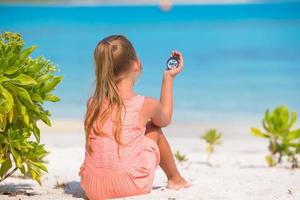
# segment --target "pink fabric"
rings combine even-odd
[[[145,136],[145,127],[141,127],[139,124],[139,119],[140,111],[144,101],[144,96],[137,95],[124,102],[126,110],[122,109],[122,125],[121,142],[125,145],[120,145],[119,156],[118,158],[117,145],[112,133],[112,118],[108,119],[103,128],[104,131],[110,134],[103,136],[99,136],[92,132],[89,137],[91,138],[91,146],[94,152],[90,155],[86,149],[85,154],[85,158],[81,168],[81,177],[80,184],[89,200],[94,200],[123,197],[128,196],[148,193],[151,191],[154,177],[155,170],[159,164],[160,158],[159,150],[157,144],[151,139]]]

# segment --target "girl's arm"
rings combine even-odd
[[[173,108],[173,80],[176,75],[181,72],[181,71],[183,67],[183,58],[180,52],[176,51],[171,52],[171,56],[178,55],[179,59],[179,65],[177,68],[170,70],[165,70],[164,72],[162,84],[161,91],[160,101],[157,100],[153,98],[148,98],[148,99],[150,106],[150,111],[151,115],[150,117],[153,124],[160,127],[164,127],[170,124],[171,120],[172,120]]]

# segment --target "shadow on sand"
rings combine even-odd
[[[68,194],[72,195],[72,197],[79,198],[87,199],[87,197],[86,197],[84,192],[80,185],[81,184],[77,181],[71,181],[66,183],[65,182],[64,191],[67,195]],[[160,190],[158,189],[162,190],[166,187],[162,186],[154,186],[153,185],[152,190]]]
[[[153,185],[152,190],[164,190],[165,188],[165,186],[154,186]]]
[[[268,166],[264,165],[240,165],[239,168],[244,169],[265,169],[270,168]]]
[[[8,184],[0,185],[0,194],[3,195],[13,196],[20,195],[24,195],[29,196],[38,195],[38,193],[34,192],[32,186],[29,184],[15,184],[12,183]]]
[[[64,191],[65,193],[73,195],[72,196],[72,197],[79,198],[87,199],[83,190],[81,187],[79,182],[77,181],[71,181],[66,183],[65,182]]]

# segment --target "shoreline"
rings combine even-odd
[[[231,120],[220,122],[222,121],[209,121],[193,122],[189,122],[185,121],[181,122],[178,120],[170,122],[172,123],[166,127],[162,128],[168,135],[173,136],[193,136],[201,134],[205,131],[214,128],[230,136],[235,136],[250,135],[250,128],[253,127],[262,128],[261,120],[246,120],[237,122]],[[80,134],[84,134],[84,119],[76,119],[60,118],[55,119],[51,119],[52,125],[51,127],[48,126],[41,121],[38,121],[38,126],[41,130],[41,134],[46,133],[57,133],[74,134],[78,133]],[[185,134],[180,134],[181,131]]]

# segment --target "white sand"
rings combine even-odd
[[[189,160],[185,163],[177,165],[184,177],[192,182],[193,186],[179,191],[165,189],[166,179],[161,169],[157,168],[154,184],[154,189],[150,194],[125,198],[128,199],[196,199],[215,200],[238,199],[245,200],[250,199],[261,200],[285,200],[300,200],[300,170],[290,170],[283,167],[268,168],[263,158],[267,153],[267,141],[257,138],[252,137],[249,133],[249,129],[250,123],[236,124],[211,124],[175,124],[165,130],[165,134],[168,138],[173,150],[178,150],[187,156]],[[79,180],[78,171],[84,156],[84,136],[82,130],[82,126],[80,121],[55,121],[51,130],[43,127],[42,142],[46,143],[46,148],[52,152],[47,156],[49,173],[44,175],[42,179],[43,187],[38,186],[34,181],[15,177],[9,178],[3,183],[0,184],[0,191],[10,191],[26,189],[27,191],[36,193],[34,196],[28,196],[18,195],[14,197],[9,197],[5,195],[0,196],[0,199],[8,199],[13,200],[22,199],[80,199],[84,196],[79,184]],[[215,153],[212,157],[212,162],[215,166],[211,167],[205,164],[206,156],[204,152],[205,147],[205,143],[199,139],[200,134],[206,129],[216,127],[224,133],[224,141],[222,145],[217,147]],[[66,184],[65,189],[54,189],[56,181]]]

